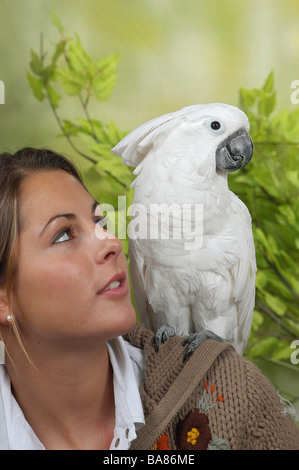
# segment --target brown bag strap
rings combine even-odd
[[[146,424],[137,433],[137,440],[132,443],[132,449],[148,450],[152,448],[167,426],[183,405],[206,374],[219,354],[232,347],[229,343],[214,341],[216,340],[206,340],[196,349],[192,355],[186,362],[183,368],[169,388],[167,393],[163,397],[159,403],[146,418]]]

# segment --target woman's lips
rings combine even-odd
[[[107,290],[105,290],[99,294],[101,297],[112,298],[124,297],[125,296],[129,293],[129,290],[127,286],[125,285],[120,285],[119,287]]]
[[[113,298],[122,297],[128,294],[129,290],[127,286],[124,283],[126,279],[126,274],[124,271],[113,276],[103,289],[97,292],[97,295],[102,296],[109,298]]]

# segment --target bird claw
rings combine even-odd
[[[222,342],[227,341],[209,330],[204,330],[199,332],[191,334],[190,334],[185,338],[183,342],[183,346],[185,346],[188,342],[190,345],[185,354],[184,359],[184,360],[188,359],[201,343],[207,339],[211,339]]]
[[[172,327],[166,324],[167,325],[164,325],[159,328],[158,329],[155,335],[155,343],[157,352],[159,350],[159,346],[160,344],[165,342],[166,341],[171,337],[176,335],[176,331],[175,328]]]

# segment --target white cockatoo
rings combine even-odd
[[[227,173],[243,168],[252,159],[253,143],[248,133],[249,127],[248,117],[239,109],[226,104],[214,103],[189,106],[178,111],[158,117],[140,126],[125,137],[111,151],[122,158],[124,163],[135,168],[134,193],[129,230],[130,244],[130,267],[134,297],[141,321],[156,333],[157,345],[173,334],[185,336],[190,344],[189,353],[193,351],[204,338],[214,336],[231,342],[238,353],[242,354],[247,342],[251,327],[255,297],[255,284],[256,264],[250,214],[244,203],[228,188]]]

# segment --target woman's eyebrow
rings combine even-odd
[[[75,214],[71,213],[64,213],[60,214],[57,214],[49,219],[45,226],[43,228],[40,234],[40,236],[42,235],[49,224],[54,220],[61,217],[64,217],[70,220],[73,220],[77,218],[77,217]],[[96,200],[93,200],[93,202],[91,210],[91,214],[93,214],[95,212],[96,208],[99,204]]]

